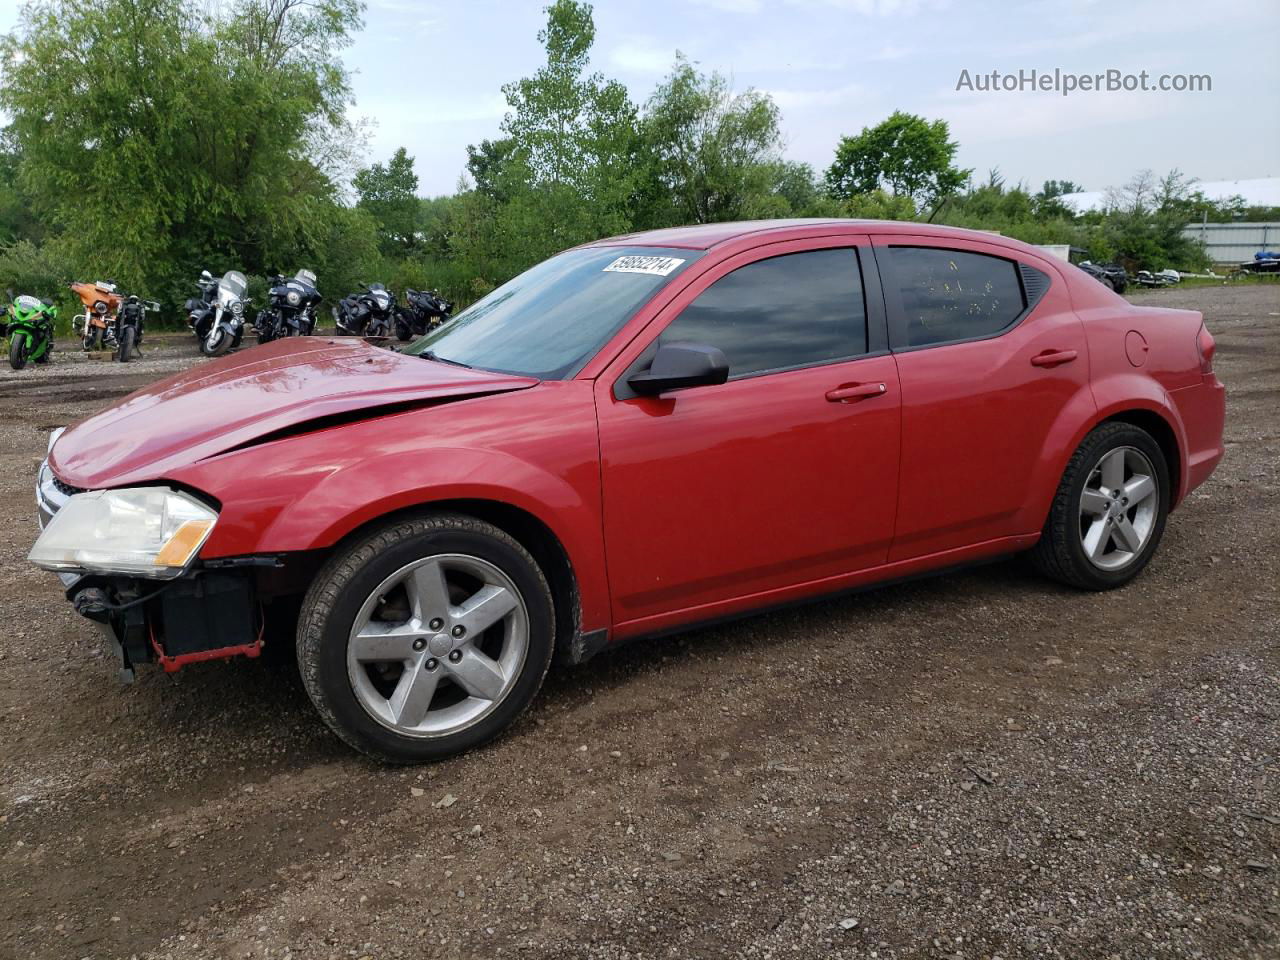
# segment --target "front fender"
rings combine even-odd
[[[170,472],[168,479],[211,496],[221,503],[220,518],[200,555],[205,558],[325,550],[372,521],[404,509],[457,500],[487,501],[524,511],[550,530],[564,549],[577,580],[584,631],[610,626],[601,514],[598,441],[590,383],[563,380],[524,390],[447,402],[428,409],[388,415],[243,447]]]
[[[562,518],[589,509],[581,495],[563,479],[504,452],[462,447],[432,447],[427,453],[395,452],[345,465],[322,478],[306,495],[291,502],[261,534],[261,552],[326,549],[372,520],[403,509],[443,501],[468,499],[493,501],[516,507],[536,517],[564,542],[574,538],[556,529],[564,525]]]

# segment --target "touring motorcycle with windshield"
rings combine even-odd
[[[316,321],[316,312],[321,296],[316,286],[316,275],[311,270],[302,269],[292,279],[276,274],[269,278],[268,304],[259,311],[254,321],[259,344],[263,344],[283,337],[296,336],[308,336],[313,333]]]
[[[95,350],[105,347],[115,349],[115,317],[123,299],[117,291],[115,281],[110,280],[91,283],[81,282],[73,283],[69,286],[79,296],[85,312],[77,316],[77,326],[82,337],[83,348],[87,351]]]
[[[395,330],[398,340],[405,342],[414,337],[420,336],[449,318],[453,304],[433,290],[418,291],[411,289],[405,289],[405,303],[397,308],[395,319]]]
[[[200,342],[201,352],[208,356],[220,355],[239,345],[244,332],[245,316],[248,305],[248,284],[245,275],[238,271],[229,271],[216,281],[206,269],[197,282],[201,296],[187,301],[188,322]]]
[[[332,309],[338,333],[366,337],[386,337],[390,335],[396,309],[396,297],[381,283],[364,285],[363,290],[345,297]]]
[[[0,321],[0,337],[7,335],[9,339],[9,363],[14,370],[22,370],[27,362],[46,363],[50,359],[53,347],[54,322],[56,318],[56,307],[50,302],[28,295],[21,295],[14,299]]]

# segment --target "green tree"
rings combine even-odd
[[[630,208],[636,187],[636,111],[622,85],[586,70],[595,33],[591,5],[573,0],[559,0],[545,8],[548,24],[537,34],[547,59],[534,75],[503,86],[510,110],[502,121],[502,138],[469,148],[468,166],[476,188],[449,218],[451,251],[471,278],[469,288],[477,289],[503,280],[562,248],[630,228]]]
[[[369,212],[377,223],[380,244],[384,252],[405,251],[414,248],[419,208],[419,202],[416,193],[418,178],[413,168],[415,160],[408,156],[405,147],[400,147],[386,164],[376,163],[357,172],[352,183],[358,195],[357,206]]]
[[[1200,242],[1183,234],[1184,227],[1194,219],[1196,206],[1194,181],[1175,169],[1159,178],[1150,170],[1142,171],[1122,187],[1108,192],[1106,215],[1100,226],[1099,245],[1131,269],[1197,268],[1207,265],[1207,256]]]
[[[73,259],[97,275],[111,275],[151,296],[181,298],[190,271],[199,265],[261,272],[264,265],[313,249],[322,239],[322,212],[333,203],[334,185],[305,152],[316,130],[338,131],[350,90],[335,55],[361,21],[358,0],[243,0],[215,16],[191,0],[49,0],[26,6],[17,31],[0,41],[0,104],[11,116],[8,132],[18,157],[17,182],[41,221],[67,243]]]
[[[828,188],[835,197],[846,200],[856,195],[881,189],[911,199],[918,209],[931,211],[930,219],[944,201],[963,185],[970,172],[953,165],[958,144],[950,140],[948,124],[942,120],[930,121],[915,115],[896,110],[891,116],[874,127],[866,127],[856,136],[844,136],[837,147],[835,159],[826,176]]]
[[[504,165],[529,187],[562,196],[553,206],[569,204],[565,191],[572,191],[590,211],[587,222],[625,226],[625,208],[630,192],[636,110],[622,84],[586,70],[595,36],[591,5],[573,0],[559,0],[545,8],[548,24],[537,35],[546,52],[546,63],[533,75],[502,87],[510,109],[503,122],[501,131],[514,147]]]
[[[1034,196],[1033,201],[1037,215],[1042,218],[1064,217],[1069,218],[1073,216],[1075,211],[1060,199],[1064,195],[1082,192],[1084,188],[1070,180],[1046,180],[1043,185],[1041,191]]]
[[[784,191],[805,191],[796,166],[782,164],[778,107],[768,95],[751,89],[735,94],[724,75],[700,73],[688,59],[678,52],[674,67],[646,102],[642,128],[649,186],[644,221],[645,226],[732,220],[772,209],[775,216],[790,213],[790,198],[780,205],[766,199]]]

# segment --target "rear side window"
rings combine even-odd
[[[867,351],[867,320],[857,251],[850,247],[789,254],[748,264],[719,279],[688,306],[663,332],[661,342],[688,341],[720,347],[730,363],[730,379],[764,372],[824,363],[861,355]]]
[[[990,337],[1011,326],[1022,314],[1026,305],[1017,266],[1013,261],[983,254],[940,248],[895,246],[889,248],[891,284],[897,287],[903,313],[895,337],[895,346],[915,347]]]

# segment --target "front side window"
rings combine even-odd
[[[1013,324],[1023,313],[1025,306],[1023,291],[1015,262],[994,256],[942,248],[893,246],[888,249],[892,280],[900,297],[902,316],[895,346],[917,347],[993,336]]]
[[[566,251],[529,269],[464,310],[402,351],[484,369],[547,379],[571,378],[649,299],[702,253],[694,250],[638,247],[590,247]]]
[[[867,324],[858,256],[855,248],[838,248],[789,254],[747,264],[721,278],[699,295],[664,331],[659,342],[695,342],[721,348],[729,362],[731,379],[758,373],[830,362],[864,354],[867,349]]]

